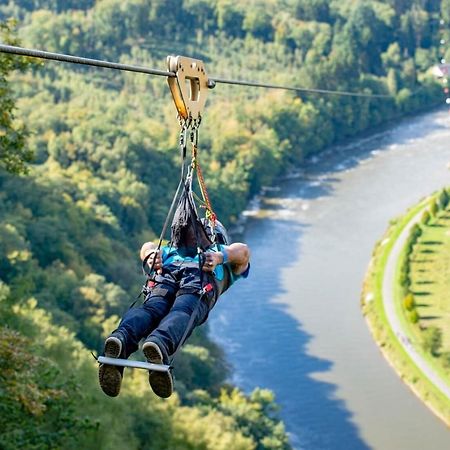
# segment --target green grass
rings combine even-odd
[[[416,307],[420,317],[419,326],[409,327],[412,338],[421,342],[423,330],[428,327],[438,327],[443,333],[443,343],[441,352],[450,352],[450,279],[449,275],[450,265],[450,210],[441,211],[428,225],[423,227],[423,233],[414,249],[410,264],[410,275],[412,282],[410,290],[414,293]],[[436,358],[427,354],[427,358],[444,379],[450,380],[450,370],[444,367],[442,358]]]
[[[363,313],[366,318],[374,338],[387,359],[407,385],[443,420],[450,425],[450,405],[448,400],[423,374],[409,357],[390,328],[384,309],[382,299],[382,289],[383,275],[388,258],[397,238],[413,217],[431,201],[429,197],[412,208],[402,217],[392,222],[384,236],[377,244],[374,250],[372,259],[365,277],[361,300]],[[397,298],[397,313],[402,321],[407,335],[410,331],[411,325],[406,319],[401,307],[402,291],[399,284],[396,294]],[[411,341],[418,338],[410,334]]]

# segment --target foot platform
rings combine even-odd
[[[100,364],[112,365],[115,366],[135,368],[143,369],[151,371],[160,372],[169,372],[173,367],[169,365],[159,364],[155,364],[146,362],[130,360],[126,359],[112,358],[103,356],[99,356],[97,359]]]

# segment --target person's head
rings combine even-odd
[[[204,250],[209,247],[212,243],[209,238],[207,233],[198,217],[193,199],[188,191],[184,190],[181,196],[173,218],[171,229],[171,241],[174,246],[179,249],[184,249],[186,254],[193,254],[197,252],[197,248],[200,248]]]
[[[197,241],[195,231],[193,226],[189,224],[189,225],[186,226],[182,228],[180,228],[180,237],[174,244],[177,248],[184,247],[188,249],[196,249],[197,247]]]

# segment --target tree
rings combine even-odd
[[[290,448],[285,436],[283,424],[279,422],[276,416],[277,408],[274,402],[274,395],[270,391],[262,389],[256,389],[247,397],[237,389],[229,390],[223,389],[220,396],[218,408],[221,411],[232,416],[236,421],[240,429],[245,430],[245,434],[254,438],[257,443],[256,450],[286,450]]]
[[[422,215],[421,218],[421,222],[423,225],[427,225],[429,222],[431,217],[429,211],[427,210],[425,210]]]
[[[229,35],[235,37],[240,37],[244,34],[243,31],[243,23],[244,17],[243,13],[242,8],[234,2],[227,0],[221,0],[217,5],[217,21],[219,29],[223,30]]]
[[[395,11],[398,15],[400,15],[407,10],[410,6],[410,0],[388,0],[388,3],[394,7]]]
[[[19,70],[23,71],[29,64],[25,58],[19,58],[4,53],[0,53],[0,159],[0,167],[3,167],[8,172],[16,174],[27,173],[28,170],[27,165],[33,158],[33,154],[25,145],[26,130],[24,126],[17,124],[15,120],[14,113],[15,105],[11,89],[8,83],[7,78],[10,73],[15,70]],[[18,45],[18,41],[13,37],[12,32],[14,24],[11,20],[5,23],[0,23],[0,37],[3,42],[12,45]]]
[[[441,356],[443,363],[443,364],[446,369],[450,369],[450,352],[444,352],[446,353],[442,353]]]
[[[296,11],[296,15],[300,20],[305,21],[309,21],[328,22],[330,18],[329,5],[330,2],[326,0],[305,0],[297,2]]]
[[[269,41],[273,39],[273,29],[271,21],[271,15],[267,11],[267,7],[261,4],[257,4],[254,8],[250,9],[246,14],[242,25],[244,30],[250,33],[257,38],[261,38],[262,40]]]
[[[430,206],[430,212],[433,217],[437,217],[436,216],[439,210],[439,208],[438,204],[436,200],[433,200],[433,201]]]
[[[449,196],[446,190],[444,188],[439,195],[438,201],[440,209],[444,210],[447,206],[449,201]]]
[[[2,387],[0,391],[0,427],[1,431],[0,444],[1,449],[28,448],[50,449],[57,448],[71,448],[79,440],[78,435],[84,433],[94,425],[91,421],[78,418],[73,407],[74,400],[80,393],[80,388],[71,379],[62,384],[58,381],[59,372],[55,364],[47,358],[34,356],[32,340],[26,338],[17,332],[5,327],[0,327],[0,382]]]
[[[392,68],[390,68],[388,72],[387,79],[387,83],[388,89],[390,94],[395,96],[397,94],[398,90],[398,76],[396,70]]]
[[[407,311],[412,311],[415,307],[415,302],[414,297],[412,293],[408,293],[410,294],[406,295],[403,301],[404,306]]]
[[[410,311],[408,315],[410,321],[414,324],[418,323],[420,317],[416,309]]]
[[[418,238],[422,235],[422,229],[419,224],[414,224],[410,231],[409,237],[410,235],[410,240],[414,243],[416,242]]]
[[[433,326],[428,328],[424,331],[422,344],[425,351],[431,353],[434,357],[438,356],[442,345],[442,333],[441,329]]]
[[[381,72],[381,60],[380,55],[385,49],[387,45],[386,38],[388,34],[385,23],[381,21],[369,3],[361,2],[357,2],[351,10],[347,21],[343,29],[344,40],[348,42],[354,52],[359,64],[360,70],[372,73],[377,73]]]
[[[411,285],[411,281],[409,275],[409,268],[408,255],[406,255],[404,263],[401,268],[399,279],[399,282],[402,288],[404,288],[405,292],[407,292],[410,285]],[[408,245],[407,250],[411,249]]]

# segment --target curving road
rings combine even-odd
[[[395,300],[394,296],[395,282],[395,272],[398,259],[402,250],[406,244],[411,229],[415,224],[419,222],[424,210],[422,209],[419,213],[415,215],[401,233],[394,245],[389,255],[383,276],[382,293],[383,305],[391,328],[395,334],[398,341],[416,365],[431,382],[450,400],[450,387],[429,365],[421,355],[414,347],[410,340],[408,339],[395,310]]]

